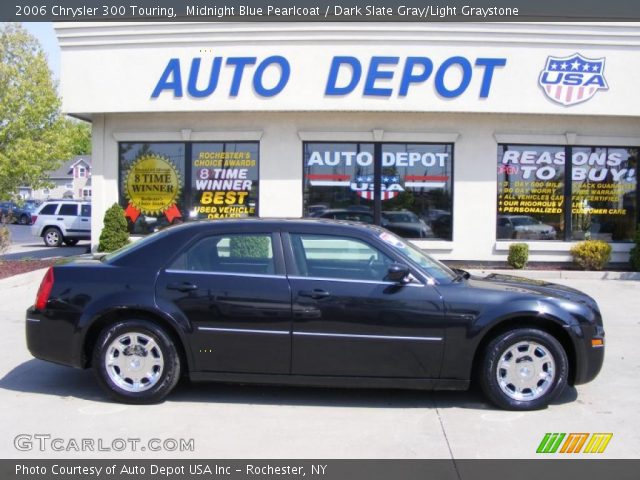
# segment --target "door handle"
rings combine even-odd
[[[318,299],[325,298],[331,295],[330,294],[330,293],[324,290],[319,289],[316,289],[312,290],[302,290],[298,292],[299,296],[305,297],[309,297],[313,299]]]
[[[177,290],[182,292],[193,291],[198,289],[197,285],[186,282],[181,282],[183,283],[171,283],[167,284],[166,288],[170,290]]]

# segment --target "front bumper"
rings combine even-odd
[[[603,365],[605,352],[605,335],[603,327],[599,325],[581,325],[583,326],[571,328],[573,334],[576,360],[575,371],[575,376],[573,380],[573,385],[578,385],[590,382],[598,375]]]

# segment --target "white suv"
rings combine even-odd
[[[32,224],[31,231],[32,235],[43,238],[45,245],[51,247],[57,247],[64,243],[69,246],[77,244],[79,240],[89,240],[91,236],[91,203],[68,200],[60,200],[58,201],[48,201],[42,204],[32,218]]]

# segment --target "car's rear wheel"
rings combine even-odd
[[[63,237],[59,229],[55,227],[49,227],[44,231],[43,236],[44,242],[46,246],[51,247],[59,247],[62,243]]]
[[[70,246],[75,246],[78,242],[79,241],[78,239],[74,239],[66,238],[64,241],[65,245]]]
[[[101,386],[117,401],[134,404],[147,404],[161,402],[175,386],[179,380],[181,367],[179,354],[174,343],[164,330],[152,322],[144,320],[128,320],[111,325],[101,332],[95,346],[92,359],[94,371]]]
[[[486,396],[499,407],[511,410],[532,410],[544,408],[566,388],[569,367],[566,352],[558,340],[547,332],[532,328],[522,328],[506,332],[493,339],[486,347],[479,375],[479,382]]]
[[[26,225],[30,222],[30,218],[28,215],[24,214],[22,214],[19,219],[19,224],[22,225]]]

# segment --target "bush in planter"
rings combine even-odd
[[[509,248],[509,252],[507,261],[510,266],[516,269],[522,269],[526,267],[528,260],[529,252],[529,248],[527,244],[523,243],[512,243]]]
[[[98,250],[100,252],[110,252],[121,248],[129,243],[129,234],[127,226],[127,221],[124,214],[124,210],[115,202],[106,212],[104,218],[104,226],[100,235]]]
[[[587,240],[577,244],[571,248],[571,255],[572,253],[574,263],[584,270],[602,270],[605,265],[610,261],[612,248],[608,243],[600,240]]]
[[[636,271],[640,271],[640,225],[636,231],[635,240],[635,246],[631,249],[630,254],[630,262],[632,269]]]
[[[236,236],[231,238],[229,246],[230,250],[230,257],[253,258],[269,258],[269,238],[266,236]]]

